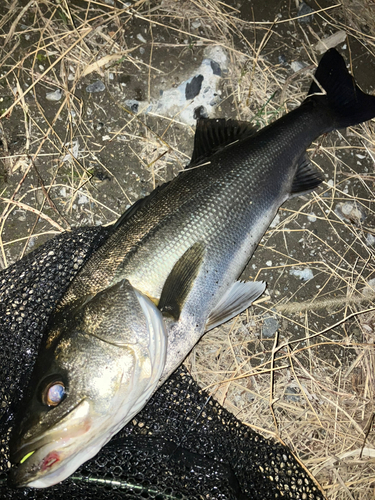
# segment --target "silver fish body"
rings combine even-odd
[[[72,403],[83,398],[91,403],[91,429],[100,429],[100,447],[145,404],[152,393],[182,361],[204,332],[240,313],[265,290],[265,283],[244,283],[237,280],[278,209],[291,195],[312,190],[321,182],[321,177],[311,166],[305,156],[306,149],[316,137],[333,129],[357,123],[375,117],[375,97],[363,94],[347,72],[343,59],[332,49],[323,58],[316,72],[316,78],[328,95],[315,95],[321,91],[314,82],[303,105],[256,133],[248,124],[222,120],[202,120],[198,122],[192,161],[188,168],[168,184],[159,188],[148,197],[138,203],[120,218],[105,244],[98,249],[74,280],[58,307],[50,326],[47,339],[36,365],[24,413],[14,435],[13,461],[21,464],[16,470],[16,484],[40,487],[49,486],[63,479],[82,463],[82,446],[89,446],[94,450],[89,432],[75,438],[70,452],[51,464],[36,448],[35,439],[45,439],[46,433],[52,432],[54,437],[47,447],[58,457],[61,443],[58,439],[61,419],[61,407],[72,408]],[[149,356],[151,364],[160,363],[144,387],[138,384],[143,375],[140,353],[132,358],[134,377],[124,368],[124,387],[103,375],[103,398],[114,399],[121,408],[121,418],[116,418],[111,414],[113,406],[109,402],[109,416],[96,410],[97,403],[88,376],[84,387],[71,379],[70,371],[77,373],[76,365],[87,374],[86,360],[90,359],[93,347],[77,347],[75,354],[64,355],[65,364],[59,363],[57,353],[66,351],[74,332],[96,344],[103,343],[120,350],[135,344],[148,347],[147,321],[153,322],[158,341],[164,345],[156,356]],[[69,380],[60,401],[61,387],[52,385],[53,405],[32,406],[46,389],[52,367],[57,375]],[[118,340],[115,334],[106,334],[105,323],[112,323],[100,294],[106,294],[107,305],[112,303],[118,313],[118,321],[126,326],[127,336]],[[102,374],[112,371],[110,356],[97,354],[97,371]],[[117,286],[126,286],[131,302],[118,295]],[[88,320],[77,330],[75,315]],[[64,415],[64,425],[69,435],[69,410]],[[138,336],[139,320],[143,325],[143,335]],[[103,326],[99,336],[95,328],[96,322]],[[140,300],[147,304],[144,310],[139,310]],[[143,315],[149,315],[149,320],[139,318]]]
[[[296,173],[308,145],[325,130],[327,120],[312,102],[295,110],[265,129],[250,136],[225,148],[182,173],[152,196],[133,216],[124,220],[104,245],[98,250],[73,283],[60,305],[60,309],[69,308],[80,296],[91,295],[125,278],[138,290],[150,298],[158,305],[167,279],[174,267],[194,245],[201,247],[202,253],[198,274],[192,283],[177,322],[169,329],[167,363],[162,378],[167,377],[192,348],[206,329],[206,323],[224,295],[232,288],[281,205],[290,197]],[[209,129],[228,125],[223,119],[212,122],[201,121],[199,132],[204,137]],[[255,295],[260,295],[264,288],[261,284],[254,284]],[[315,171],[312,175],[314,187],[321,181]],[[186,267],[192,265],[187,257]],[[303,186],[304,192],[310,186]]]

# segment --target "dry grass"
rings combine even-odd
[[[0,251],[2,267],[23,255],[32,245],[76,224],[112,223],[128,204],[181,169],[189,155],[193,131],[178,121],[133,114],[122,103],[131,86],[121,85],[129,76],[140,79],[146,101],[154,94],[155,84],[183,71],[184,57],[201,57],[201,49],[217,43],[226,48],[231,64],[223,82],[224,94],[222,109],[232,108],[232,116],[254,121],[261,127],[302,102],[315,63],[320,58],[313,47],[321,38],[344,29],[354,66],[358,46],[375,58],[375,11],[373,2],[344,1],[342,6],[316,12],[314,24],[297,24],[295,11],[261,22],[240,20],[238,11],[217,1],[164,1],[157,5],[141,0],[128,7],[123,1],[112,6],[100,1],[79,4],[43,0],[38,2],[5,2],[0,23],[2,89],[0,133],[2,144],[0,179],[1,216],[0,223]],[[186,362],[195,378],[240,419],[263,434],[284,440],[317,478],[330,499],[374,499],[375,466],[374,407],[374,291],[368,284],[375,276],[373,248],[368,242],[374,234],[374,184],[375,132],[372,122],[313,144],[309,154],[315,164],[328,174],[322,190],[301,200],[293,200],[281,209],[279,222],[267,232],[245,276],[269,281],[268,295],[232,323],[208,333]],[[343,222],[335,210],[339,202],[354,202],[368,215],[364,221]],[[106,84],[109,101],[85,93],[85,86],[99,78]],[[269,63],[282,51],[290,62],[298,60],[309,64],[296,74],[286,65]],[[262,326],[269,316],[279,322],[279,334],[270,340],[262,334]],[[291,268],[312,270],[315,278],[305,283],[290,274]],[[46,93],[61,89],[62,98],[53,104],[45,100]],[[174,62],[160,70],[163,50]],[[138,32],[148,39],[146,45],[137,39]],[[287,26],[289,34],[279,34],[281,26]],[[193,24],[197,19],[201,22],[198,30]]]

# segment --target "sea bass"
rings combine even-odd
[[[110,228],[82,227],[58,235],[0,273],[0,331],[2,346],[0,353],[0,394],[6,396],[1,398],[0,419],[0,431],[2,446],[0,457],[0,499],[5,500],[24,500],[28,498],[48,500],[86,500],[141,499],[147,493],[154,498],[212,498],[224,500],[273,500],[281,493],[283,500],[293,500],[306,494],[309,500],[323,500],[325,496],[312,476],[298,462],[287,447],[275,440],[265,438],[238,421],[235,417],[214,401],[207,404],[209,394],[199,388],[183,366],[179,367],[160,388],[132,422],[127,425],[92,459],[74,473],[75,479],[66,480],[53,487],[38,491],[13,490],[4,480],[8,470],[9,451],[7,447],[10,418],[19,402],[34,354],[34,346],[38,346],[42,337],[41,325],[46,324],[51,313],[51,307],[62,294],[71,278],[77,274],[77,262],[86,261],[103,240]],[[13,307],[22,301],[22,310]],[[18,321],[22,313],[23,322]]]
[[[300,106],[260,131],[255,131],[249,124],[228,120],[198,120],[192,159],[188,167],[174,179],[131,207],[116,223],[108,239],[93,255],[81,270],[60,302],[49,324],[45,341],[42,345],[22,411],[15,426],[11,444],[12,460],[17,466],[12,477],[17,486],[48,487],[68,477],[85,461],[95,455],[102,446],[145,405],[150,396],[183,360],[204,332],[228,320],[248,307],[265,290],[265,284],[237,281],[279,208],[290,196],[311,191],[321,183],[322,177],[311,165],[306,156],[306,148],[321,134],[375,118],[375,96],[363,94],[347,71],[343,58],[332,48],[321,59],[307,97]]]

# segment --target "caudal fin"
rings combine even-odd
[[[366,121],[375,117],[375,97],[361,91],[356,84],[354,79],[347,70],[343,57],[334,49],[329,49],[323,56],[319,64],[315,74],[315,78],[326,92],[326,96],[311,95],[316,94],[322,94],[322,90],[315,81],[311,84],[307,99],[324,100],[324,104],[329,106],[334,122],[332,128],[343,128]]]

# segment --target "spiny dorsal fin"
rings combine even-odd
[[[236,281],[228,291],[224,295],[213,311],[211,313],[207,321],[205,331],[210,330],[229,320],[242,312],[246,309],[261,295],[262,295],[266,287],[266,282],[250,282]]]
[[[201,242],[197,242],[189,248],[177,262],[166,280],[162,291],[158,307],[162,313],[172,316],[177,322],[182,309],[201,267],[205,253],[205,245]]]
[[[194,142],[194,148],[191,161],[186,168],[190,168],[203,160],[208,158],[216,152],[234,142],[245,138],[255,134],[257,130],[252,124],[243,121],[220,119],[211,119],[201,118],[197,120]]]
[[[324,180],[323,175],[312,166],[308,158],[304,154],[301,158],[299,162],[295,176],[293,180],[291,192],[291,196],[304,194],[310,192],[320,185],[323,180]]]

